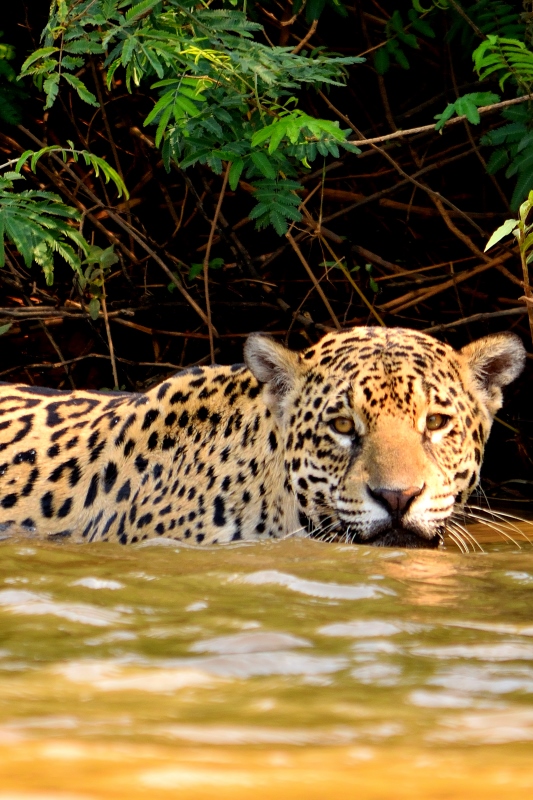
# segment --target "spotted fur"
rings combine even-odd
[[[524,346],[510,333],[479,340],[458,352],[426,335],[407,329],[358,328],[326,335],[317,345],[297,354],[258,334],[249,338],[245,351],[246,365],[199,367],[182,372],[144,394],[61,391],[22,385],[0,384],[0,532],[5,536],[24,533],[44,538],[129,543],[159,536],[199,544],[282,537],[303,530],[356,542],[417,547],[436,546],[456,503],[464,501],[477,482],[485,443],[495,414],[502,402],[501,388],[519,375],[524,363]],[[442,429],[429,431],[426,420],[433,414],[448,421]],[[334,428],[339,417],[352,430],[347,435]]]

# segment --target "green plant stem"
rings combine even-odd
[[[525,248],[521,246],[520,249],[521,262],[523,275],[523,281],[525,296],[527,299],[527,306],[531,337],[533,343],[533,296],[529,280],[529,271],[527,261],[527,254]]]

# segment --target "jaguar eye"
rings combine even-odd
[[[353,434],[355,430],[355,426],[353,421],[347,418],[343,417],[338,417],[333,419],[331,424],[338,433],[345,435],[349,435]]]
[[[431,414],[426,419],[426,426],[427,430],[431,431],[435,431],[443,429],[446,426],[450,419],[450,417],[446,415],[440,414]]]

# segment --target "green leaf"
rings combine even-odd
[[[8,181],[21,180],[25,180],[24,176],[20,175],[19,173],[10,171],[7,171],[3,173],[2,177],[3,179],[7,179]]]
[[[91,38],[85,36],[78,39],[70,40],[64,44],[63,49],[65,52],[72,53],[86,54],[90,53],[99,54],[104,52],[101,41],[99,39]]]
[[[492,153],[486,165],[486,169],[489,174],[494,174],[508,163],[509,159],[508,153],[504,148],[499,148]]]
[[[506,236],[510,234],[518,225],[518,220],[513,219],[509,219],[504,222],[491,236],[484,249],[484,253]]]
[[[64,72],[63,77],[69,84],[75,88],[80,98],[87,103],[94,106],[98,106],[97,100],[94,94],[88,90],[84,83],[78,78],[70,73]]]
[[[398,36],[399,40],[406,44],[414,49],[419,49],[418,41],[415,35],[411,33],[407,33],[404,31],[398,31]]]
[[[335,143],[330,141],[331,142],[326,142],[326,145],[331,155],[336,158],[339,158],[340,154],[338,147]]]
[[[275,230],[281,236],[288,232],[288,225],[285,217],[277,211],[273,210],[270,214],[270,219]]]
[[[390,56],[388,50],[384,47],[380,47],[374,54],[374,65],[376,70],[378,74],[382,75],[386,73],[390,66]]]
[[[496,145],[507,144],[520,141],[521,139],[528,131],[526,124],[519,122],[512,122],[502,126],[486,134],[480,140],[482,145]]]
[[[244,168],[244,160],[240,158],[231,163],[229,170],[229,175],[228,179],[231,190],[234,191],[236,190],[241,176]]]
[[[128,36],[124,42],[122,49],[121,57],[121,61],[123,66],[127,66],[130,62],[132,58],[134,52],[137,47],[137,40],[132,36]]]
[[[52,53],[59,52],[59,48],[54,46],[39,49],[35,51],[26,59],[22,65],[21,70],[21,76],[25,73],[31,65],[41,59],[46,58],[52,54]]]
[[[5,264],[5,212],[2,211],[0,206],[0,268],[4,268]]]
[[[291,123],[282,119],[280,122],[275,124],[271,126],[272,130],[269,144],[268,149],[269,154],[274,153],[278,148],[282,140],[287,133],[287,129]]]
[[[251,153],[251,158],[255,165],[266,178],[272,179],[276,179],[277,172],[263,151],[259,151]]]
[[[533,146],[524,150],[519,154],[517,154],[507,169],[505,175],[507,177],[511,177],[517,173],[532,172],[533,162]]]
[[[193,263],[189,270],[188,277],[188,281],[194,280],[197,276],[201,274],[203,270],[203,263]]]
[[[435,38],[435,33],[427,21],[419,17],[415,11],[422,11],[416,4],[418,0],[413,0],[413,4],[414,8],[409,10],[407,14],[414,29],[430,38]]]
[[[125,17],[127,22],[134,22],[140,19],[141,17],[146,16],[160,3],[160,0],[141,0],[126,12]]]
[[[96,321],[99,317],[100,307],[100,303],[99,299],[92,297],[89,303],[89,313],[92,320]]]
[[[59,73],[54,73],[45,80],[43,84],[43,88],[47,96],[45,107],[46,110],[51,107],[57,98],[59,86]]]
[[[9,331],[12,326],[13,323],[6,323],[8,324],[0,325],[0,335],[2,335]]]
[[[533,131],[528,132],[518,143],[517,148],[517,152],[521,151],[527,147],[533,144]]]
[[[533,233],[530,233],[525,239],[521,245],[521,250],[524,252],[528,252],[530,251],[532,246],[533,246]],[[532,206],[528,203],[529,209],[530,210]],[[533,256],[533,253],[530,254]]]
[[[154,52],[148,47],[143,47],[143,52],[148,61],[159,78],[162,78],[164,74],[164,70],[161,62],[155,52]]]
[[[181,85],[179,89],[180,95],[185,96],[195,101],[200,103],[207,102],[207,98],[206,98],[198,91],[194,89],[187,88],[187,86]]]
[[[443,127],[446,122],[452,117],[455,111],[455,104],[448,104],[443,112],[434,116],[434,119],[438,120],[435,126],[435,131],[440,131]]]
[[[306,18],[308,22],[311,22],[319,19],[322,12],[326,4],[326,0],[308,0],[307,4],[306,13]]]
[[[108,269],[117,263],[118,263],[119,259],[112,246],[104,249],[94,245],[90,245],[86,257],[82,263],[90,265],[97,264],[104,270]]]
[[[146,126],[152,122],[157,116],[160,113],[166,108],[173,105],[175,97],[175,90],[164,93],[161,98],[157,102],[153,108],[149,113],[143,122],[143,126]]]
[[[401,68],[407,70],[410,68],[409,62],[406,56],[402,50],[398,47],[392,48],[392,54],[395,59]],[[390,40],[389,44],[393,41],[395,40]]]
[[[159,147],[162,139],[166,130],[172,114],[173,109],[173,105],[169,104],[164,110],[161,115],[157,128],[154,140],[157,147]]]
[[[526,171],[520,173],[517,181],[510,204],[512,210],[517,209],[528,193],[533,187],[533,171]]]
[[[187,97],[180,93],[175,99],[175,105],[182,109],[185,113],[192,117],[197,116],[200,112],[200,110],[196,104]]]
[[[115,71],[121,66],[121,62],[117,58],[111,65],[107,71],[106,84],[109,91],[112,85],[112,81]]]
[[[468,96],[463,97],[465,98],[459,99],[456,103],[456,110],[459,115],[465,115],[468,121],[472,124],[478,124],[480,120],[480,115],[476,106]]]

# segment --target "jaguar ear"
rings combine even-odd
[[[519,337],[511,333],[501,333],[482,338],[462,348],[460,352],[467,362],[474,376],[476,383],[485,393],[489,410],[492,414],[496,413],[502,404],[502,397],[501,388],[515,380],[522,371],[525,364],[526,352],[523,344]]]
[[[280,405],[278,404],[295,385],[300,374],[299,359],[298,354],[286,348],[267,336],[258,333],[252,335],[247,339],[244,349],[244,357],[247,366],[260,383],[268,384],[268,392],[265,397],[266,402],[270,398],[270,404]]]

